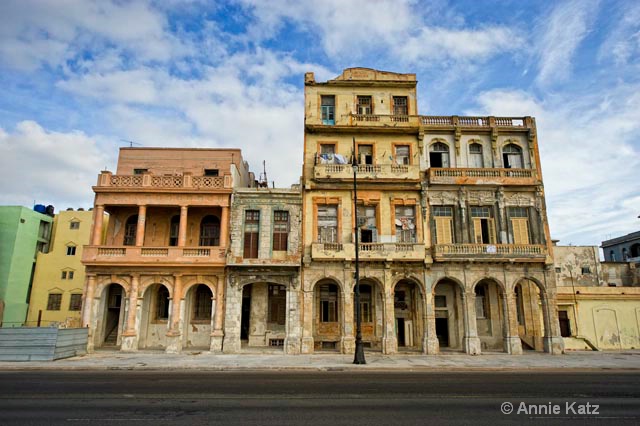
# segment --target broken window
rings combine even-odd
[[[404,116],[408,115],[408,101],[406,96],[394,96],[393,99],[393,115],[400,116]]]
[[[336,284],[325,284],[320,286],[320,322],[326,323],[329,322],[337,322],[338,296],[338,290]]]
[[[473,232],[474,240],[476,244],[496,244],[496,234],[494,221],[491,212],[491,208],[487,206],[474,206],[470,208],[471,212]]]
[[[220,222],[219,218],[213,215],[207,215],[202,219],[200,227],[200,246],[219,246],[220,242]]]
[[[123,245],[127,246],[131,246],[135,245],[138,221],[138,215],[136,214],[129,217],[126,222],[123,243]]]
[[[358,145],[358,156],[359,164],[369,165],[373,165],[373,145]]]
[[[431,145],[429,155],[430,167],[437,168],[447,168],[450,166],[449,157],[449,147],[445,144],[441,142],[437,142]]]
[[[244,238],[244,258],[258,258],[259,250],[259,230],[260,210],[246,210],[245,213]]]
[[[318,218],[317,216],[318,231],[317,229],[319,243],[338,243],[338,228],[337,205],[318,205]]]
[[[395,145],[395,163],[398,165],[410,165],[410,149],[409,145]]]
[[[482,145],[477,143],[473,143],[469,145],[469,168],[483,168],[484,166]]]
[[[62,294],[57,293],[53,293],[48,295],[47,310],[53,311],[57,311],[61,309],[61,304]]]
[[[357,210],[358,222],[357,226],[359,234],[359,242],[364,243],[372,243],[377,242],[378,238],[376,211],[376,206],[369,206],[359,205]]]
[[[289,222],[289,215],[288,211],[274,211],[273,238],[273,251],[286,251],[288,248]]]
[[[268,297],[269,301],[268,310],[268,314],[269,322],[281,325],[285,325],[286,319],[286,287],[281,285],[268,284]]]
[[[321,114],[322,124],[327,125],[335,125],[335,95],[321,95]]]
[[[415,210],[415,206],[395,206],[395,219],[396,241],[402,243],[416,243],[416,231]]]
[[[156,303],[155,320],[167,320],[169,316],[169,293],[166,287],[162,285],[158,285],[156,296]]]
[[[503,160],[504,168],[523,168],[523,162],[522,149],[518,146],[514,144],[507,144],[503,149]]]
[[[195,320],[210,320],[212,312],[212,292],[206,285],[202,284],[198,284],[196,288],[194,297],[192,319]]]
[[[450,206],[433,206],[432,209],[435,224],[436,244],[452,244],[454,240],[453,239],[453,208]]]
[[[508,207],[508,214],[510,219],[512,235],[514,244],[530,244],[529,220],[528,217],[528,209],[524,207]]]
[[[69,311],[79,311],[81,310],[82,302],[82,294],[71,294],[70,298]]]
[[[362,115],[368,115],[373,114],[373,110],[372,97],[370,96],[357,96],[357,114]]]

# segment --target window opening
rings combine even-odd
[[[61,304],[62,294],[49,294],[48,299],[47,306],[47,310],[56,311],[60,310],[61,306]]]
[[[477,143],[473,143],[469,145],[469,152],[470,156],[469,160],[469,166],[472,168],[483,168],[484,166],[482,145]]]
[[[204,176],[219,176],[219,170],[217,169],[204,169]]]
[[[318,243],[338,243],[337,227],[338,225],[337,216],[337,205],[318,205],[318,216],[317,220],[318,226]]]
[[[156,313],[155,320],[167,320],[169,315],[169,293],[165,286],[159,286],[156,295]]]
[[[192,320],[210,320],[212,311],[212,296],[211,292],[207,286],[203,284],[198,284],[195,290],[195,297],[193,307]]]
[[[335,125],[335,95],[321,95],[321,114],[322,124],[327,125]]]
[[[69,245],[71,246],[67,246],[66,255],[69,256],[75,256],[76,252],[76,246],[75,246]]]
[[[508,212],[510,220],[513,239],[513,244],[530,244],[530,237],[528,213],[528,209],[524,207],[509,207]]]
[[[476,207],[471,207],[471,213],[474,239],[476,244],[496,244],[496,236],[494,220],[491,215],[491,211],[490,207]]]
[[[258,258],[259,245],[258,247],[259,239],[259,229],[260,211],[256,210],[246,210],[245,213],[244,240],[244,258]]]
[[[138,214],[128,217],[125,227],[125,232],[124,236],[123,245],[127,246],[131,246],[135,245],[138,221]]]
[[[429,156],[430,167],[439,168],[446,168],[450,167],[449,158],[449,149],[447,145],[441,142],[437,142],[431,145]]]
[[[169,246],[177,246],[178,244],[179,232],[180,216],[178,215],[174,215],[171,219],[170,223],[170,227]]]
[[[393,99],[393,114],[395,115],[399,115],[404,116],[408,115],[408,104],[407,97],[405,96],[394,96]]]
[[[436,242],[438,244],[452,244],[454,240],[453,237],[453,208],[450,206],[432,206],[432,210],[435,224]]]
[[[358,152],[359,162],[360,164],[369,165],[373,165],[373,145],[358,145]]]
[[[334,284],[325,284],[320,286],[320,321],[324,323],[331,322],[337,322],[338,294],[337,286]]]
[[[415,210],[414,206],[395,206],[395,219],[396,241],[402,243],[416,243],[416,231]]]
[[[80,222],[76,221],[71,221],[70,224],[70,229],[72,230],[76,230],[80,228]]]
[[[373,114],[372,97],[370,96],[358,96],[357,99],[357,113],[360,115],[368,115]]]
[[[79,311],[81,310],[82,302],[82,294],[71,294],[69,307],[69,311]]]
[[[200,229],[200,246],[220,246],[220,222],[219,218],[213,215],[207,215],[202,219]]]
[[[144,168],[134,168],[133,170],[133,174],[136,175],[141,175],[148,172],[148,169]]]
[[[289,211],[275,211],[274,214],[273,237],[273,251],[286,251],[288,248],[289,222]]]
[[[373,243],[377,242],[378,238],[376,211],[376,206],[366,206],[360,205],[357,210],[358,216],[358,222],[359,242],[364,243]]]
[[[522,149],[518,146],[514,144],[507,144],[503,149],[503,162],[505,168],[523,168],[523,164]]]
[[[395,161],[397,165],[410,165],[410,147],[407,145],[395,145]]]
[[[286,319],[286,287],[281,285],[276,285],[270,284],[268,287],[269,306],[268,307],[269,311],[268,314],[269,322],[280,325],[285,325]]]

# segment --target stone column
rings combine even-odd
[[[388,292],[384,291],[384,328],[382,348],[384,354],[392,354],[397,352],[397,337],[395,333],[395,316],[394,295],[394,291],[392,290]]]
[[[139,205],[138,220],[136,234],[136,242],[135,244],[137,248],[144,245],[145,230],[146,222],[146,205]]]
[[[220,247],[227,247],[228,243],[229,227],[229,207],[223,205],[222,209],[220,229]]]
[[[267,309],[268,299],[268,288],[267,283],[253,283],[251,291],[250,324],[248,340],[249,346],[266,346],[266,323],[268,311]]]
[[[86,283],[82,308],[82,327],[88,327],[88,332],[87,351],[91,353],[93,351],[95,343],[94,341],[96,328],[96,324],[91,324],[93,315],[92,315],[96,282],[96,276],[91,274],[86,276]]]
[[[465,353],[473,355],[477,355],[481,353],[481,343],[477,333],[477,325],[475,303],[476,296],[474,292],[469,292],[467,293],[462,293],[462,301],[464,313],[464,320],[465,330],[464,345]]]
[[[435,317],[435,313],[434,296],[433,291],[428,291],[425,300],[426,322],[425,326],[426,332],[424,347],[428,355],[435,355],[439,353],[439,343],[436,332]]]
[[[353,290],[349,287],[343,292],[341,292],[342,298],[341,304],[342,308],[341,310],[339,305],[338,311],[341,312],[343,320],[341,344],[341,353],[350,354],[355,353],[355,316],[354,295]]]
[[[94,223],[93,232],[91,240],[91,245],[100,245],[102,242],[103,218],[104,214],[104,205],[96,205],[94,211]]]
[[[216,289],[216,307],[214,321],[214,327],[211,336],[210,352],[222,352],[222,346],[224,334],[223,327],[223,323],[225,288],[226,278],[225,274],[218,277]]]
[[[178,247],[186,247],[187,230],[188,206],[181,206],[180,211],[179,233],[178,238]]]
[[[555,296],[555,294],[551,294],[547,291],[546,295],[543,296],[541,291],[541,302],[542,306],[545,331],[544,336],[544,348],[545,352],[556,355],[564,353],[564,341],[560,334],[559,321],[557,315],[557,306]]]
[[[165,351],[167,353],[177,353],[181,352],[182,346],[182,321],[180,313],[181,313],[182,299],[182,276],[178,274],[174,274],[174,284],[171,311],[171,318],[170,327],[167,333],[167,345]]]
[[[314,318],[315,314],[314,310],[313,297],[314,292],[312,291],[303,290],[303,324],[302,337],[301,354],[309,354],[314,352],[314,340],[313,336]]]
[[[287,288],[286,299],[286,335],[284,343],[284,350],[285,354],[299,354],[301,349],[300,320],[299,292],[294,284],[297,279],[295,277],[291,279],[290,284]]]
[[[138,298],[139,276],[138,274],[131,274],[131,282],[129,296],[129,305],[127,315],[127,319],[126,328],[122,336],[121,350],[127,352],[137,351],[138,347],[138,336],[136,326]]]
[[[505,318],[507,322],[505,341],[505,346],[508,353],[514,355],[522,355],[522,344],[519,336],[517,316],[517,303],[515,295],[513,292],[507,292],[504,299],[506,306],[505,311],[506,313]]]

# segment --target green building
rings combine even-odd
[[[42,213],[20,206],[0,206],[0,327],[21,327],[25,321],[28,309],[28,302],[37,252],[48,252],[53,217],[44,213],[44,206],[36,206]],[[52,216],[52,207],[49,208]]]

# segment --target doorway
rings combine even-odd
[[[435,320],[436,330],[436,334],[440,347],[444,348],[445,347],[449,347],[449,327],[448,318],[436,318]]]
[[[249,335],[250,322],[251,304],[251,285],[248,285],[243,288],[242,300],[241,317],[241,340],[245,340],[248,341]]]

